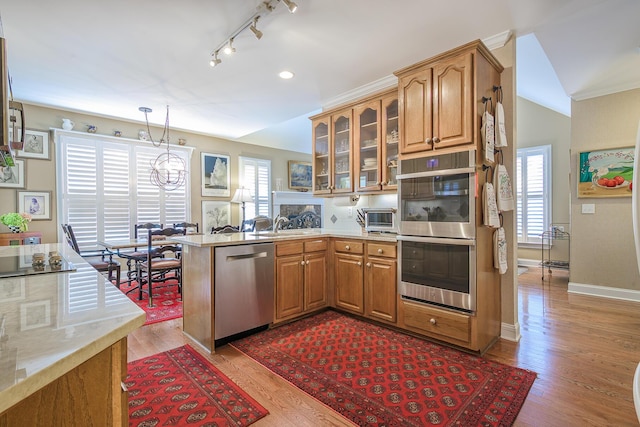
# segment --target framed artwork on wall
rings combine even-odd
[[[230,212],[230,202],[210,201],[202,201],[202,231],[205,235],[211,233],[212,228],[219,227],[230,224],[231,217]]]
[[[18,212],[24,212],[29,214],[32,216],[32,220],[50,220],[51,218],[50,206],[51,202],[51,191],[36,191],[27,190],[23,191],[17,191],[17,202]]]
[[[292,189],[302,191],[309,191],[312,187],[312,166],[310,162],[290,161],[288,163],[289,188]]]
[[[201,153],[201,196],[226,197],[230,197],[230,157],[225,155],[205,153]]]
[[[15,160],[15,166],[11,167],[8,166],[4,167],[0,167],[0,187],[5,188],[25,188],[25,160]]]
[[[578,185],[577,194],[579,198],[631,197],[631,183],[633,178],[634,160],[634,147],[625,147],[620,148],[586,151],[578,153]]]
[[[45,132],[27,129],[25,135],[25,140],[23,148],[15,151],[16,156],[23,158],[41,159],[50,160],[49,141],[49,134]],[[10,129],[10,139],[12,139],[12,129]],[[17,129],[18,135],[21,133],[21,129]]]

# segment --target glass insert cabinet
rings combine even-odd
[[[314,158],[313,167],[313,181],[314,193],[318,194],[341,193],[353,193],[352,159],[352,109],[347,109],[324,118],[313,119],[313,154]]]

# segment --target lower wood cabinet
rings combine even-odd
[[[294,318],[300,315],[326,307],[328,303],[327,292],[327,262],[326,257],[327,239],[314,239],[279,243],[275,244],[276,260],[275,313],[274,323]]]

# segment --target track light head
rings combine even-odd
[[[259,40],[261,39],[263,35],[262,31],[258,30],[256,26],[258,21],[259,17],[256,17],[254,20],[253,24],[251,24],[249,28],[257,39]]]
[[[218,57],[218,51],[214,51],[216,52],[213,54],[211,59],[210,62],[211,67],[214,67],[218,65],[222,62]]]
[[[290,12],[291,13],[295,13],[298,7],[296,3],[290,0],[282,0],[284,3],[288,8]]]
[[[228,55],[230,55],[236,52],[236,50],[233,46],[232,44],[234,39],[232,38],[230,39],[229,40],[228,44],[223,50],[223,52]]]

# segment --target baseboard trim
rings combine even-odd
[[[514,324],[508,324],[503,322],[501,325],[501,338],[510,341],[517,342],[521,339],[520,331],[520,327],[518,321]]]
[[[518,266],[527,267],[540,267],[540,260],[532,259],[519,259],[517,260]]]
[[[606,298],[624,300],[629,301],[640,302],[640,291],[634,290],[602,286],[569,282],[568,285],[568,293],[596,296]]]

